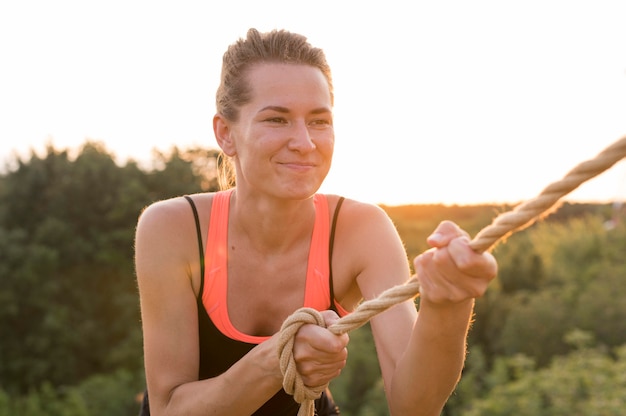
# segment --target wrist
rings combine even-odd
[[[420,299],[418,318],[419,323],[427,328],[431,328],[438,334],[446,334],[455,335],[461,333],[465,335],[471,321],[475,301],[471,298],[460,302],[450,303],[436,303],[430,302],[426,299]]]
[[[283,376],[279,365],[278,348],[275,341],[275,337],[271,337],[270,339],[258,345],[254,348],[260,356],[255,361],[264,377],[271,383],[275,385],[279,388],[282,388]]]
[[[461,314],[471,314],[475,303],[475,298],[468,298],[460,301],[440,302],[433,301],[424,296],[420,296],[419,301],[419,310],[422,311],[422,310],[452,315]]]

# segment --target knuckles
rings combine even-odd
[[[444,246],[428,249],[414,259],[414,265],[425,295],[431,300],[438,303],[454,303],[470,298],[477,298],[483,296],[489,284],[497,275],[497,264],[494,257],[489,253],[476,253],[469,245],[469,238],[465,235],[459,235],[453,238]]]
[[[303,325],[297,333],[293,350],[294,358],[299,375],[300,374],[305,385],[310,386],[318,386],[326,384],[339,375],[346,364],[348,355],[347,346],[349,339],[348,334],[336,335],[327,329],[316,325]]]

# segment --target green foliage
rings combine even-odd
[[[516,291],[500,294],[511,306],[506,317],[506,324],[502,327],[497,345],[493,350],[506,355],[521,353],[534,357],[540,366],[547,365],[553,356],[567,353],[572,349],[563,342],[565,334],[576,327],[591,331],[597,339],[610,347],[626,343],[626,304],[616,301],[626,294],[626,287],[623,283],[626,267],[623,261],[623,249],[626,243],[623,227],[609,231],[604,227],[602,218],[595,216],[581,216],[564,223],[542,223],[527,232],[525,236],[515,240],[527,247],[527,241],[532,242],[532,250],[526,249],[532,263],[536,262],[541,266],[534,269],[540,270],[535,287],[521,286]],[[513,262],[507,262],[507,257],[503,256],[504,274]],[[506,248],[511,252],[522,252],[523,248],[516,246]],[[526,277],[527,282],[534,279],[536,275]]]
[[[366,325],[350,333],[350,346],[347,367],[342,371],[342,376],[332,382],[331,387],[335,400],[340,404],[342,415],[350,416],[357,415],[386,415],[388,411],[384,391],[381,387],[382,380],[379,366],[376,356],[376,351],[370,325]]]
[[[0,390],[0,416],[11,416],[15,415],[26,416],[90,416],[82,399],[72,392],[62,393],[57,390],[49,383],[44,383],[40,389],[36,391],[32,391],[27,395],[12,399],[4,392]]]
[[[79,398],[83,403],[88,415],[93,416],[101,416],[132,415],[136,414],[139,405],[140,393],[144,388],[143,382],[143,378],[135,375],[124,369],[121,369],[111,374],[97,374],[90,377],[77,386],[71,389],[72,394]]]
[[[484,398],[468,402],[467,407],[462,414],[468,416],[507,416],[513,414],[522,416],[597,415],[621,415],[626,407],[626,397],[623,393],[626,388],[626,345],[615,350],[614,354],[609,354],[602,348],[583,347],[584,343],[578,343],[579,349],[569,355],[556,357],[549,367],[536,371],[526,371],[504,383],[494,385]],[[582,338],[588,340],[592,338],[579,330],[577,334],[570,334],[569,338]],[[516,357],[504,359],[506,365],[512,366]]]
[[[32,389],[42,385],[39,396],[78,384],[89,377],[119,368],[138,374],[142,366],[138,302],[133,266],[133,249],[134,227],[142,208],[156,200],[200,191],[214,183],[216,151],[191,150],[183,153],[174,148],[170,155],[159,154],[159,168],[143,172],[134,161],[120,167],[101,144],[88,142],[71,158],[68,151],[58,151],[50,147],[42,158],[33,153],[28,161],[17,161],[15,168],[0,179],[0,320],[0,387],[13,398],[28,394],[33,399]]]
[[[0,416],[107,416],[132,415],[137,413],[141,378],[137,377],[125,370],[119,370],[112,374],[98,374],[88,378],[76,387],[64,388],[55,387],[49,382],[44,383],[38,390],[30,390],[28,394],[13,398],[0,389]]]

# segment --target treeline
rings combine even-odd
[[[137,400],[144,387],[140,318],[133,266],[133,240],[135,223],[142,209],[153,201],[217,188],[218,159],[216,150],[189,149],[155,153],[150,167],[141,167],[135,160],[118,163],[102,144],[90,142],[73,152],[48,147],[43,155],[32,154],[27,160],[16,159],[0,180],[0,415],[103,416],[136,415],[138,408]],[[469,354],[463,378],[443,413],[447,415],[497,415],[620,414],[626,406],[626,303],[620,300],[626,295],[625,226],[618,222],[607,222],[615,213],[610,205],[567,204],[548,219],[516,235],[494,250],[500,266],[499,277],[479,301],[469,343]],[[352,333],[348,367],[331,386],[345,416],[388,415],[373,345],[367,326]],[[442,219],[454,220],[474,235],[498,214],[511,208],[505,206],[422,206],[384,207],[396,224],[411,257],[426,249],[425,238]]]

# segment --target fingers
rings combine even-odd
[[[326,310],[320,312],[325,321],[325,325],[327,328],[334,324],[335,323],[340,319],[339,315],[334,311],[330,310]]]
[[[298,372],[306,386],[316,387],[328,384],[331,380],[339,375],[346,364],[347,358],[347,345],[350,337],[346,334],[336,335],[324,328],[314,325],[304,325],[299,330],[295,339],[293,352]],[[330,311],[321,312],[328,326],[340,318],[334,312]]]
[[[428,243],[433,247],[415,258],[414,265],[420,284],[420,292],[423,299],[429,302],[441,304],[448,303],[455,303],[482,296],[486,290],[489,283],[497,274],[497,264],[491,253],[477,253],[469,246],[470,238],[466,232],[450,221],[443,221],[428,239]]]
[[[469,241],[469,234],[456,225],[454,222],[448,221],[442,221],[434,231],[427,239],[428,244],[432,247],[444,247],[448,245],[453,239],[460,237],[466,237]]]
[[[470,246],[470,239],[467,237],[459,237],[450,241],[447,247],[450,257],[458,269],[469,275],[478,277],[483,276],[490,278],[490,280],[496,276],[497,270],[497,264],[491,253],[476,253]]]
[[[468,266],[459,267],[450,254],[450,250],[445,249],[431,249],[419,256],[415,262],[415,268],[420,284],[420,297],[424,300],[439,304],[450,303],[457,303],[482,296],[486,290],[495,273],[491,272],[492,262],[488,261],[470,262]]]

